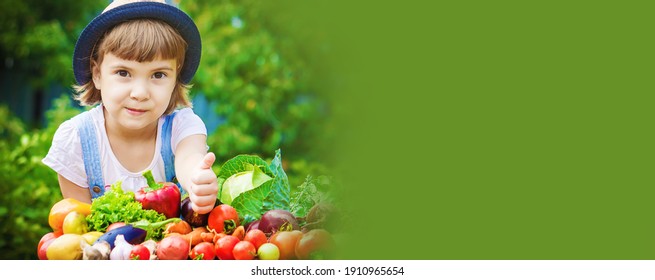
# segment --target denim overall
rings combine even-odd
[[[83,157],[89,190],[92,198],[93,199],[104,195],[106,185],[103,179],[101,162],[99,152],[95,128],[93,120],[89,114],[85,112],[81,116],[81,121],[78,130],[81,141]],[[162,147],[161,152],[165,167],[166,182],[175,182],[182,193],[182,189],[177,182],[175,177],[174,156],[171,147],[171,142],[172,124],[175,112],[166,116],[162,127],[161,138]]]

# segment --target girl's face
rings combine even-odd
[[[106,111],[105,117],[107,127],[132,131],[156,127],[158,119],[162,116],[169,104],[176,82],[176,60],[156,59],[150,62],[140,62],[122,59],[110,53],[106,53],[100,67],[93,67],[93,80],[96,88],[100,90],[103,105]]]

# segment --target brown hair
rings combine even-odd
[[[180,81],[180,71],[184,61],[187,44],[175,29],[162,21],[147,19],[137,19],[118,24],[107,32],[96,44],[90,62],[90,69],[97,67],[101,64],[106,53],[111,53],[122,59],[143,62],[148,62],[157,59],[176,59],[177,69],[177,81],[165,114],[169,114],[179,106],[186,107],[192,106],[188,96],[189,86]],[[77,93],[75,99],[85,106],[91,106],[99,104],[101,100],[100,92],[91,79],[88,83],[80,86],[74,86]]]

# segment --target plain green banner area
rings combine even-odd
[[[325,65],[337,103],[334,109],[340,135],[335,147],[348,204],[352,208],[347,225],[352,234],[341,246],[343,259],[480,259],[484,260],[545,259],[607,259],[622,260],[655,259],[655,200],[653,136],[655,21],[648,1],[444,1],[406,1],[393,4],[376,1],[310,1],[292,8],[329,41],[330,58]]]

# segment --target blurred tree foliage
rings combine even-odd
[[[57,177],[51,169],[41,163],[41,159],[46,155],[50,147],[53,135],[60,123],[81,112],[71,106],[69,97],[63,96],[54,102],[54,107],[47,112],[48,127],[37,130],[27,130],[22,121],[13,116],[5,105],[0,106],[0,142],[0,210],[0,259],[36,259],[36,250],[38,242],[43,235],[51,230],[48,224],[48,216],[51,206],[62,198],[58,185]]]
[[[63,96],[54,102],[53,108],[46,113],[47,127],[39,129],[29,127],[14,115],[6,105],[0,105],[0,197],[0,259],[36,259],[36,247],[41,237],[51,230],[48,224],[48,214],[51,206],[62,198],[60,193],[56,174],[40,162],[47,153],[55,131],[60,123],[80,112],[71,106],[71,96]],[[74,83],[71,62],[74,45],[78,35],[88,21],[106,5],[107,1],[77,0],[43,1],[31,0],[14,1],[9,0],[0,0],[0,64],[7,71],[27,73],[31,87],[35,89],[45,87],[52,83],[68,86]],[[1,94],[12,94],[10,91]]]
[[[31,82],[34,87],[43,87],[54,81],[68,86],[74,83],[71,63],[72,55],[75,43],[80,32],[88,21],[94,16],[106,5],[108,1],[90,1],[68,0],[49,1],[29,0],[16,1],[12,0],[0,0],[0,57],[5,68],[30,74]]]
[[[324,154],[332,136],[329,120],[330,107],[315,76],[320,65],[312,63],[315,58],[321,56],[318,37],[308,37],[306,33],[298,33],[292,28],[300,23],[290,18],[280,21],[283,9],[271,9],[274,5],[252,0],[238,1],[223,0],[217,1],[195,0],[180,2],[180,8],[186,12],[196,21],[203,40],[201,65],[193,81],[193,92],[201,93],[214,102],[216,113],[227,120],[208,139],[211,150],[217,154],[219,162],[239,154],[248,153],[270,158],[278,147],[282,149],[283,159],[316,161]]]

